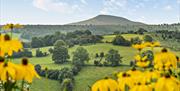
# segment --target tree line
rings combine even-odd
[[[65,34],[66,33],[56,32],[55,34],[51,35],[47,35],[43,37],[33,37],[31,42],[30,44],[32,48],[36,48],[48,46],[53,46],[54,43],[58,40],[62,40],[70,47],[71,47],[78,44],[82,45],[86,44],[95,43],[101,42],[101,41],[103,37],[99,35],[94,35],[90,32],[92,31],[86,30],[83,30],[79,31],[69,32]]]

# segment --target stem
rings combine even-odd
[[[23,78],[21,85],[21,91],[24,91],[24,84],[25,82]]]
[[[13,29],[12,27],[10,31],[11,35],[11,40],[13,36]]]

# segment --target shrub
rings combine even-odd
[[[122,57],[120,55],[117,50],[111,49],[110,49],[106,55],[106,59],[105,57],[106,62],[110,64],[112,66],[118,66],[121,61]]]
[[[132,44],[122,36],[121,35],[117,35],[113,40],[112,42],[114,46],[115,45],[128,46],[130,46]]]
[[[12,56],[12,57],[16,58],[27,57],[32,57],[33,56],[31,51],[27,50],[29,49],[24,49],[24,50],[16,53],[15,51]]]
[[[153,40],[153,38],[149,35],[145,35],[143,38],[145,42],[152,42]]]

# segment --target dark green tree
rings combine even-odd
[[[118,35],[113,39],[112,43],[115,45],[130,46],[130,42],[123,37],[124,36]]]
[[[153,38],[149,35],[145,35],[143,38],[145,42],[152,42],[153,40]]]
[[[138,37],[134,37],[136,38],[131,38],[130,42],[131,40],[131,44],[141,44],[142,40]]]
[[[63,63],[68,61],[66,60],[68,60],[70,56],[69,57],[68,50],[66,44],[63,40],[59,40],[55,42],[54,47],[52,58],[52,60],[56,63]]]
[[[45,46],[44,45],[44,43],[41,37],[33,37],[31,43],[31,47],[33,48],[37,48]]]
[[[87,50],[82,47],[78,47],[75,51],[74,53],[73,51],[73,59],[72,60],[74,65],[80,66],[84,66],[83,65],[86,63],[84,62],[89,60],[89,54]]]
[[[111,49],[110,49],[106,55],[106,58],[105,59],[107,62],[108,63],[112,66],[118,66],[121,61],[122,57],[120,55],[117,50]]]

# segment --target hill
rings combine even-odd
[[[131,21],[125,18],[116,16],[108,15],[99,15],[90,19],[74,23],[68,24],[69,25],[146,25],[143,23]]]

